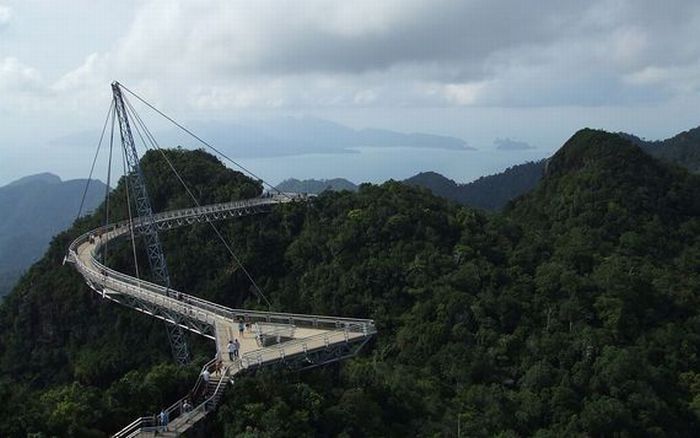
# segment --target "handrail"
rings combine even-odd
[[[311,350],[327,347],[331,342],[340,341],[349,341],[349,332],[352,332],[347,328],[344,327],[304,338],[290,340],[280,344],[275,344],[245,353],[241,356],[241,361],[245,368],[263,364],[269,361],[285,359],[297,354],[306,353]],[[373,326],[371,330],[363,333],[366,337],[377,332]],[[313,346],[314,342],[319,340],[324,340],[324,343],[319,346]],[[301,349],[295,348],[301,346]]]
[[[198,393],[203,382],[204,369],[209,370],[220,361],[218,356],[206,363],[203,367],[193,388],[187,396],[181,398],[166,409],[170,422],[184,414],[191,415],[202,410],[206,411],[208,404],[220,391],[221,385],[225,382],[231,368],[235,367],[234,375],[247,368],[261,365],[266,362],[278,360],[315,349],[327,347],[330,343],[342,340],[348,341],[349,328],[345,327],[305,338],[292,340],[285,343],[266,347],[243,354],[241,358],[228,366],[221,372],[221,377],[213,394],[188,412],[183,412],[182,408],[185,400],[195,401],[189,399]],[[115,434],[112,438],[130,438],[136,432],[156,431],[159,427],[156,415],[149,417],[140,417],[123,429]],[[286,351],[302,345],[302,349],[298,351]],[[325,340],[321,345],[314,346],[314,341]],[[365,333],[366,336],[373,334],[375,330]]]
[[[86,265],[78,257],[77,248],[92,236],[99,236],[95,249],[97,251],[104,242],[128,233],[130,229],[127,221],[101,227],[87,232],[75,239],[69,247],[69,260],[73,261],[81,272],[92,281],[116,292],[126,292],[144,296],[143,290],[170,298],[161,302],[170,304],[169,308],[189,315],[196,307],[227,319],[240,319],[248,321],[278,323],[319,327],[341,327],[347,323],[361,321],[372,326],[373,321],[354,318],[334,317],[276,312],[255,311],[229,308],[202,299],[195,296],[132,277],[112,269],[102,264],[92,255],[91,263],[96,269]],[[228,208],[242,208],[253,205],[261,205],[288,202],[288,199],[279,199],[272,197],[252,200],[232,202],[172,211],[153,215],[156,222],[176,216],[183,217],[213,210],[219,211]],[[137,291],[128,285],[134,286],[142,291]],[[214,323],[205,319],[203,322]]]
[[[193,388],[187,396],[181,398],[165,409],[171,422],[183,414],[182,409],[185,401],[191,399],[190,394],[197,394],[203,381],[203,375],[205,370],[209,370],[219,361],[219,357],[214,357],[202,367],[196,382]],[[154,431],[161,426],[158,425],[157,415],[140,417],[112,436],[115,438],[127,438],[131,436],[136,432],[147,431]],[[222,373],[222,381],[227,376],[228,366]]]
[[[208,411],[208,404],[210,404],[219,393],[223,384],[225,384],[228,373],[230,367],[226,367],[222,372],[222,376],[219,381],[213,393],[206,399],[195,408],[187,414],[191,416],[193,412],[194,413],[200,410]]]
[[[106,242],[129,233],[133,227],[141,227],[142,219],[138,218],[131,222],[125,221],[96,228],[81,235],[71,242],[66,260],[73,263],[92,288],[106,296],[113,293],[131,296],[183,315],[194,323],[190,330],[209,336],[198,331],[203,329],[196,327],[200,322],[212,326],[223,321],[229,324],[233,321],[241,321],[265,324],[323,329],[327,332],[266,347],[243,354],[241,358],[231,363],[224,369],[213,393],[186,415],[207,410],[208,403],[212,402],[226,384],[229,373],[236,374],[248,368],[325,347],[343,341],[350,342],[350,333],[353,340],[376,333],[374,322],[369,319],[246,310],[226,307],[173,289],[164,287],[115,270],[97,261],[97,253]],[[289,202],[291,198],[271,197],[209,205],[160,213],[152,216],[156,223],[165,223],[170,227],[183,225],[178,219],[194,218],[209,221],[229,216],[207,216],[214,213],[242,210],[241,214],[255,213],[261,210],[245,210],[254,207]],[[220,365],[219,354],[205,364],[190,393],[167,408],[166,412],[172,421],[186,414],[181,410],[185,401],[200,393],[203,385],[203,371]],[[140,417],[115,434],[114,438],[131,438],[143,432],[156,431],[159,427],[156,415]],[[89,239],[92,246],[87,247],[90,251],[88,259],[84,248],[82,259],[79,250]],[[179,322],[167,319],[165,320],[175,324]]]

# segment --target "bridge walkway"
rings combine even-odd
[[[206,386],[200,376],[191,392],[168,408],[172,420],[167,431],[159,431],[157,436],[177,436],[187,430],[214,409],[227,385],[239,374],[274,364],[279,364],[301,368],[316,366],[354,355],[376,331],[373,320],[353,318],[233,309],[169,288],[164,287],[117,271],[104,265],[98,260],[101,247],[111,240],[128,235],[141,219],[136,219],[133,223],[123,222],[92,230],[76,239],[70,246],[66,261],[73,263],[88,285],[103,297],[209,338],[216,341],[217,356],[205,366],[215,377],[216,386],[191,410],[183,410],[184,401]],[[273,205],[291,201],[289,194],[199,207],[155,214],[153,219],[159,229],[164,230],[199,222],[204,222],[265,212]],[[139,418],[114,436],[119,437],[153,436],[159,427],[155,416]],[[238,339],[240,343],[240,357],[230,361],[227,351],[228,339]],[[239,335],[238,328],[242,320],[246,326],[243,336]]]

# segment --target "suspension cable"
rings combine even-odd
[[[112,158],[113,151],[114,133],[114,128],[116,113],[116,111],[112,111],[112,120],[110,137],[109,150],[108,166],[107,173],[107,178],[105,190],[105,220],[104,224],[106,227],[109,223],[110,203],[111,178]],[[107,245],[105,245],[102,252],[102,260],[106,265],[107,251]]]
[[[151,144],[153,150],[158,151],[164,159],[178,180],[197,207],[201,207],[200,203],[158,143],[153,135],[133,107],[129,101],[125,97],[126,108],[136,123],[134,125],[136,132],[146,148]],[[207,223],[211,226],[217,236],[237,264],[251,283],[255,290],[265,301],[269,309],[272,307],[270,302],[237,255],[236,255],[231,246],[213,222],[207,219]],[[148,139],[148,143],[144,139],[144,135]],[[142,135],[141,129],[143,129],[144,134]]]
[[[136,246],[134,228],[133,219],[130,200],[129,191],[129,176],[127,172],[127,168],[126,161],[125,152],[122,147],[122,161],[124,172],[125,189],[125,193],[128,215],[129,220],[128,220],[132,250],[133,255],[136,278],[140,279],[138,260]]]
[[[86,182],[85,188],[83,192],[78,212],[76,216],[76,220],[81,216],[85,201],[87,193],[88,192],[94,170],[99,154],[108,123],[114,109],[114,102],[112,101],[109,106],[103,127],[100,136],[90,170],[88,178]]]
[[[288,195],[281,191],[239,163],[235,161],[187,128],[170,117],[131,90],[120,83],[118,83],[119,86],[147,106],[164,118],[185,132],[205,146],[212,150],[252,177],[260,181],[265,185],[279,194],[285,196],[290,199],[293,199]]]

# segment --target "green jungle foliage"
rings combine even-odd
[[[283,192],[319,194],[327,190],[339,191],[346,190],[353,191],[353,192],[358,190],[358,186],[347,179],[341,178],[325,179],[319,180],[313,179],[299,180],[294,178],[290,178],[282,182],[276,186],[276,189]]]
[[[435,172],[426,172],[420,173],[404,181],[409,184],[429,189],[432,193],[463,205],[488,211],[501,211],[509,202],[533,190],[539,183],[542,178],[547,159],[529,162],[510,167],[501,173],[485,176],[466,184],[459,184]],[[620,133],[617,134],[637,145],[649,154],[664,161],[674,163],[687,169],[693,173],[700,173],[700,127],[680,133],[672,138],[659,141],[647,141],[630,134]]]
[[[647,141],[629,134],[621,134],[655,157],[671,162],[677,163],[695,173],[700,172],[700,126],[678,134],[673,137],[664,140],[656,141]]]
[[[325,192],[310,203],[279,206],[272,213],[217,224],[277,310],[375,318],[379,333],[360,356],[342,363],[302,373],[271,370],[239,378],[226,394],[217,412],[192,432],[192,436],[301,437],[308,436],[456,436],[458,422],[463,436],[693,436],[700,423],[700,177],[657,161],[620,136],[585,129],[573,136],[547,164],[544,179],[534,191],[510,204],[502,214],[489,216],[433,196],[426,190],[393,182],[360,186],[359,192]],[[44,258],[30,269],[0,307],[0,436],[104,436],[182,396],[194,381],[197,365],[214,354],[211,343],[191,337],[196,365],[181,370],[170,364],[167,341],[162,323],[95,297],[72,268],[59,266],[71,239],[104,221],[104,208],[56,237]],[[161,235],[175,287],[227,305],[264,308],[259,298],[208,227],[200,224]],[[204,152],[166,151],[202,203],[257,196],[261,185],[229,170]],[[159,156],[149,152],[143,161],[156,211],[192,205]],[[127,243],[107,251],[109,263],[127,272],[133,268]],[[111,199],[112,218],[126,218],[122,180]]]
[[[546,160],[532,161],[510,167],[499,173],[481,177],[469,183],[459,184],[435,172],[427,172],[419,173],[403,182],[428,189],[434,194],[466,206],[491,211],[498,211],[503,209],[509,201],[533,190],[542,178]]]

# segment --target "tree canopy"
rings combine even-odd
[[[661,435],[691,436],[700,426],[700,179],[687,171],[655,160],[621,136],[586,129],[573,136],[547,164],[544,178],[533,192],[509,204],[503,214],[489,215],[439,199],[425,190],[395,182],[360,186],[359,192],[325,192],[309,203],[280,206],[270,214],[220,223],[221,229],[277,310],[375,318],[379,334],[358,358],[302,374],[268,370],[236,380],[216,414],[200,427],[211,436],[455,436],[458,422],[464,436]],[[0,392],[3,396],[1,436],[26,434],[99,436],[116,431],[136,416],[154,412],[183,394],[194,379],[194,368],[178,369],[169,364],[167,340],[162,325],[132,311],[106,304],[92,294],[73,270],[59,265],[71,238],[101,222],[102,210],[55,238],[46,256],[27,273],[0,308]],[[198,225],[165,233],[161,236],[175,287],[227,305],[262,306],[249,284],[207,227]],[[207,203],[259,194],[260,186],[202,152],[174,151],[176,165]],[[156,210],[190,205],[162,169],[148,180]],[[110,263],[128,272],[131,263],[126,243],[111,250]],[[212,344],[191,339],[200,362],[214,353]],[[119,184],[113,197],[115,217],[125,214]],[[157,155],[147,155],[143,161],[148,176],[159,166]]]

